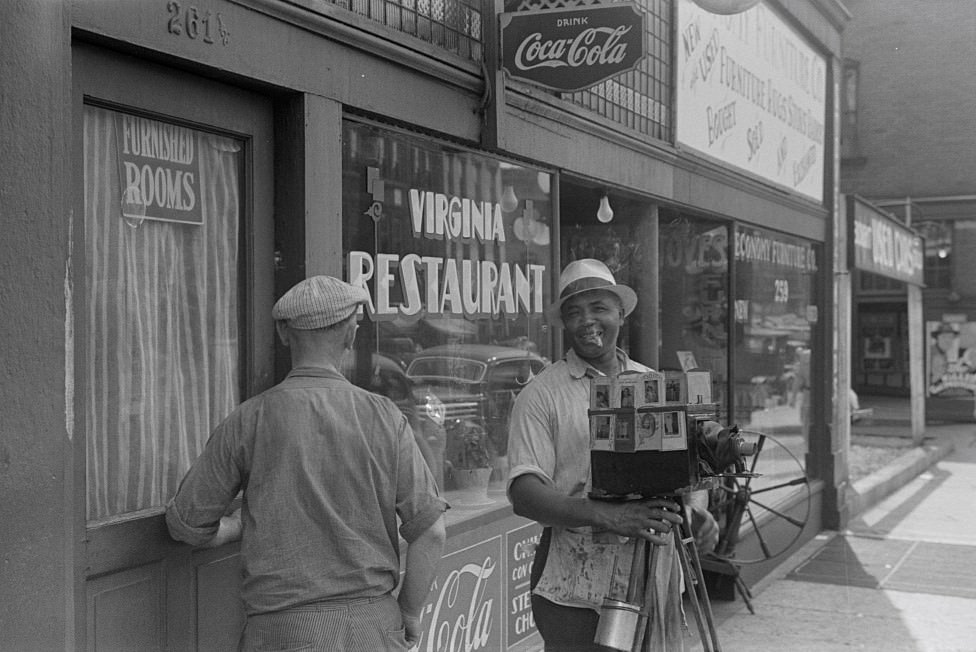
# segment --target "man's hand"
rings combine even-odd
[[[401,611],[405,632],[405,638],[409,647],[412,648],[418,644],[421,636],[421,615],[413,616]]]
[[[536,475],[526,474],[515,479],[508,490],[516,514],[549,526],[571,528],[592,527],[595,532],[610,532],[627,537],[639,537],[657,545],[668,545],[671,539],[670,532],[673,526],[682,522],[679,505],[675,501],[664,499],[655,499],[614,502],[595,500],[579,495],[568,496],[555,490]]]
[[[713,516],[706,508],[695,505],[690,505],[690,512],[691,528],[695,539],[695,543],[699,553],[702,554],[714,551],[717,546],[719,537],[719,528],[717,522]]]
[[[662,499],[648,499],[650,500],[630,501],[621,503],[593,501],[593,508],[600,513],[603,529],[628,537],[639,537],[657,545],[667,545],[671,539],[670,533],[673,526],[683,522],[678,504],[670,500]]]
[[[231,514],[221,518],[218,531],[212,539],[202,546],[206,548],[214,548],[240,539],[242,534],[241,509],[239,508]]]

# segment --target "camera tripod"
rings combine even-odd
[[[635,543],[625,602],[606,600],[602,614],[596,642],[623,652],[667,652],[653,648],[653,638],[649,627],[653,611],[659,607],[653,603],[655,579],[658,571],[659,547],[643,539]],[[672,528],[676,554],[686,593],[689,597],[702,646],[703,652],[721,652],[700,559],[689,522],[686,518],[680,525]],[[625,611],[618,611],[630,608],[631,619],[617,617]],[[678,498],[679,503],[684,513],[682,501]]]

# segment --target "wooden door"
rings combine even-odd
[[[85,553],[77,555],[84,579],[76,626],[88,650],[235,650],[244,616],[239,598],[240,568],[237,543],[213,550],[194,549],[169,539],[163,510],[187,468],[203,448],[211,428],[238,403],[273,383],[274,347],[270,310],[273,298],[273,112],[269,99],[216,81],[83,44],[73,46],[75,98],[73,108],[79,165],[73,268],[73,298],[76,434],[75,473],[79,512],[84,513]]]

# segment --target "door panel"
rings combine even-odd
[[[163,650],[163,636],[164,592],[162,563],[151,563],[88,581],[86,594],[88,613],[87,623],[89,644],[87,650],[140,650],[148,652]]]
[[[195,583],[196,589],[195,614],[199,627],[197,633],[196,650],[235,650],[244,622],[244,615],[239,606],[239,581],[241,570],[241,560],[238,552],[206,551],[194,552]]]
[[[274,346],[270,311],[273,300],[273,110],[269,99],[235,87],[84,44],[73,47],[75,78],[75,124],[83,171],[76,191],[81,222],[74,235],[79,249],[75,287],[76,387],[80,436],[76,440],[78,494],[88,498],[78,506],[87,516],[85,641],[87,650],[235,650],[244,616],[239,596],[240,562],[237,543],[215,550],[194,550],[169,538],[162,511],[214,426],[239,402],[272,384]]]

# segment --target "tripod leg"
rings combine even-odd
[[[750,590],[743,579],[742,579],[737,572],[734,578],[734,583],[743,601],[749,610],[750,614],[755,615],[755,611],[751,602],[752,595]]]
[[[698,617],[703,611],[711,642],[715,652],[721,651],[704,577],[694,539],[687,524],[678,527],[686,536],[682,540],[680,532],[674,531],[680,557],[685,567],[686,580],[692,592],[693,604]],[[699,630],[702,631],[702,625],[699,619]],[[704,634],[702,634],[704,647]],[[708,652],[707,645],[704,650]]]
[[[648,557],[645,568],[644,585],[642,608],[643,615],[641,619],[633,648],[634,652],[643,652],[650,649],[650,637],[649,632],[653,618],[653,612],[656,608],[653,598],[656,584],[655,579],[657,572],[657,546],[645,542],[645,552]]]
[[[689,525],[685,524],[684,526],[687,538],[689,554],[697,579],[700,599],[703,605],[709,629],[713,643],[716,652],[720,652],[720,647],[714,621],[714,617],[705,582],[704,574],[700,564],[700,560],[696,544]]]
[[[691,602],[693,613],[704,652],[712,652],[712,647],[710,643],[709,633],[705,631],[704,617],[696,588],[695,583],[686,554],[683,541],[677,529],[674,529],[676,552],[679,560],[679,564],[687,591]]]

